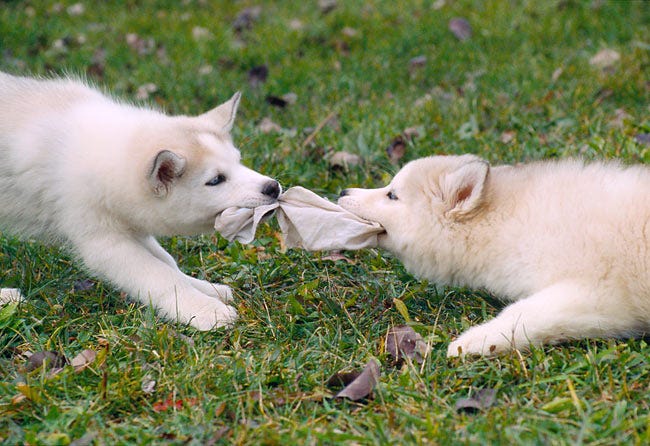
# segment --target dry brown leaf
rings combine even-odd
[[[552,82],[556,82],[562,74],[563,73],[563,69],[564,68],[560,67],[556,69],[555,69],[551,77]]]
[[[129,47],[139,55],[145,55],[152,54],[156,47],[155,39],[151,38],[141,38],[138,34],[134,33],[128,33],[126,36],[126,42]]]
[[[138,87],[136,94],[136,99],[140,100],[144,100],[148,99],[151,93],[155,93],[158,89],[157,85],[152,83],[148,83]]]
[[[616,64],[620,59],[620,55],[617,51],[610,49],[602,49],[591,58],[589,62],[592,66],[603,69],[609,68]]]
[[[329,254],[322,257],[321,260],[334,261],[334,262],[339,261],[344,261],[349,264],[354,264],[355,262],[344,255],[339,251],[331,251]]]
[[[329,13],[337,7],[337,0],[319,0],[318,5],[322,13],[325,14]]]
[[[409,60],[408,65],[410,70],[415,70],[413,69],[421,68],[425,66],[427,61],[427,57],[423,55],[420,55]]]
[[[396,362],[400,362],[406,358],[411,359],[421,364],[429,351],[429,347],[420,334],[414,331],[412,327],[404,325],[400,325],[392,328],[388,331],[385,341],[385,347],[387,354],[393,358]]]
[[[374,359],[369,361],[361,372],[354,372],[338,373],[331,377],[327,382],[328,387],[337,387],[342,384],[346,386],[334,396],[337,398],[345,398],[356,401],[368,398],[371,394],[379,379],[380,375],[379,363]]]
[[[55,351],[39,351],[41,352],[36,352],[30,355],[25,366],[25,370],[29,372],[33,371],[41,367],[45,367],[47,369],[56,369],[61,368],[68,362],[65,356]]]
[[[397,135],[393,140],[386,150],[389,159],[392,164],[398,164],[401,159],[404,155],[406,151],[406,144],[403,137],[401,135]]]
[[[462,18],[455,18],[450,20],[448,25],[449,29],[459,40],[464,41],[469,39],[472,35],[472,28],[470,24],[466,19]]]
[[[298,97],[296,93],[290,92],[281,96],[282,99],[288,104],[295,104],[297,101]]]
[[[304,27],[304,25],[302,21],[298,19],[292,19],[289,23],[289,29],[296,31],[299,31],[303,29]]]
[[[266,102],[271,105],[277,107],[281,108],[285,108],[286,107],[288,103],[287,102],[284,98],[272,95],[267,95],[265,99]]]
[[[502,133],[500,137],[500,141],[505,144],[507,144],[513,141],[516,135],[516,131],[508,130],[503,132]]]
[[[650,134],[646,133],[641,133],[643,134],[638,134],[634,136],[634,138],[637,142],[638,143],[646,145],[650,145]]]
[[[86,368],[96,360],[97,354],[94,350],[86,349],[81,352],[71,360],[70,364],[75,368],[75,372],[80,372]]]
[[[266,117],[262,119],[262,120],[258,125],[258,130],[263,133],[267,134],[273,132],[280,132],[282,131],[282,127],[281,127],[270,119],[271,118]]]
[[[486,388],[484,389],[480,389],[475,392],[468,398],[461,398],[455,403],[456,412],[475,413],[493,406],[496,400],[496,389]]]
[[[331,155],[329,159],[329,163],[332,168],[341,168],[345,169],[352,166],[356,166],[361,164],[362,160],[360,156],[355,154],[350,153],[345,151],[338,151]]]
[[[249,83],[252,87],[256,87],[261,84],[265,82],[268,76],[268,67],[265,65],[261,65],[253,67],[249,70],[248,75],[248,79]]]
[[[235,31],[239,32],[253,28],[252,27],[253,23],[257,21],[261,15],[262,10],[260,6],[256,6],[254,7],[246,8],[239,13],[233,22],[232,26]]]
[[[192,28],[192,36],[194,40],[198,41],[207,39],[211,37],[212,37],[212,35],[210,31],[206,28],[198,26],[196,26]]]
[[[344,36],[351,38],[356,37],[358,33],[359,32],[355,29],[350,27],[344,27],[341,32]]]
[[[420,137],[420,129],[417,127],[409,127],[403,130],[403,137],[411,141],[415,139]]]

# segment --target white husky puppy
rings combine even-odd
[[[153,236],[190,235],[212,231],[216,215],[228,207],[254,207],[275,202],[280,192],[279,183],[240,164],[240,153],[234,146],[230,136],[240,96],[236,94],[229,101],[206,113],[195,117],[166,115],[158,111],[118,102],[81,82],[71,79],[32,79],[0,73],[0,228],[14,234],[67,245],[91,272],[109,281],[143,303],[153,305],[163,316],[206,330],[231,323],[236,317],[235,309],[224,303],[232,299],[230,287],[196,279],[182,273],[171,256],[161,248]]]
[[[399,257],[413,274],[439,283],[485,289],[511,303],[496,318],[468,330],[449,345],[448,355],[486,355],[542,344],[589,337],[623,337],[650,331],[650,169],[643,166],[626,167],[613,163],[585,163],[578,161],[540,162],[527,165],[491,167],[486,161],[471,155],[458,156],[435,156],[414,161],[404,166],[388,186],[378,189],[348,189],[342,192],[338,204],[359,216],[379,223],[387,230],[378,243]]]

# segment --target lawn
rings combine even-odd
[[[162,240],[186,273],[234,286],[240,319],[233,329],[203,333],[162,320],[106,284],[91,277],[62,249],[0,236],[0,285],[22,289],[28,301],[0,308],[0,443],[7,444],[509,444],[650,444],[650,350],[645,340],[587,340],[489,359],[446,359],[446,344],[466,328],[490,318],[500,310],[496,299],[476,290],[446,288],[414,279],[386,252],[369,249],[333,257],[326,252],[282,251],[277,224],[262,225],[254,244],[229,243],[217,234]],[[650,4],[640,1],[315,1],[94,1],[0,1],[0,69],[20,74],[78,73],[127,100],[154,104],[172,113],[199,114],[242,90],[243,98],[233,135],[247,165],[280,180],[284,186],[302,185],[332,199],[346,186],[382,186],[406,161],[430,154],[475,153],[492,161],[509,163],[552,157],[619,158],[626,162],[650,162]],[[359,370],[372,359],[380,364],[381,375],[371,397],[357,402],[335,398],[327,380],[338,371]],[[412,326],[431,347],[422,364],[410,359],[396,366],[383,347],[388,329],[405,324]],[[70,366],[29,370],[28,353],[51,351],[70,360],[86,349],[98,354],[82,371]],[[497,392],[492,405],[473,411],[457,410],[457,402],[487,389]],[[339,150],[358,156],[362,162],[333,167],[330,156]],[[390,160],[386,149],[403,134],[405,153]],[[451,31],[451,19],[466,19]]]

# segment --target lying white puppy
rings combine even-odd
[[[230,135],[240,96],[236,94],[231,100],[200,116],[168,116],[160,112],[119,102],[80,82],[70,79],[37,80],[0,73],[0,229],[25,237],[34,237],[67,245],[91,272],[105,278],[144,304],[151,303],[163,315],[203,330],[231,323],[236,317],[235,309],[225,303],[233,297],[229,287],[196,279],[182,273],[171,256],[161,248],[153,236],[189,235],[213,231],[214,218],[227,207],[254,207],[275,202],[280,192],[278,182],[240,165],[240,153],[233,145]]]
[[[472,155],[428,157],[408,163],[386,187],[372,190],[348,189],[342,192],[338,204],[361,217],[379,223],[387,230],[379,239],[379,245],[396,254],[415,275],[444,284],[482,288],[512,303],[494,319],[467,331],[449,345],[448,355],[486,355],[543,344],[590,337],[623,337],[646,333],[650,328],[650,169],[644,166],[625,167],[614,163],[585,163],[578,161],[541,162],[526,165],[490,167],[487,162]]]

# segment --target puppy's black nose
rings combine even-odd
[[[280,193],[280,186],[278,182],[274,180],[267,182],[264,186],[262,190],[262,194],[266,195],[272,198],[277,199]]]
[[[349,194],[348,189],[345,189],[341,191],[339,196],[341,197],[345,196]]]

